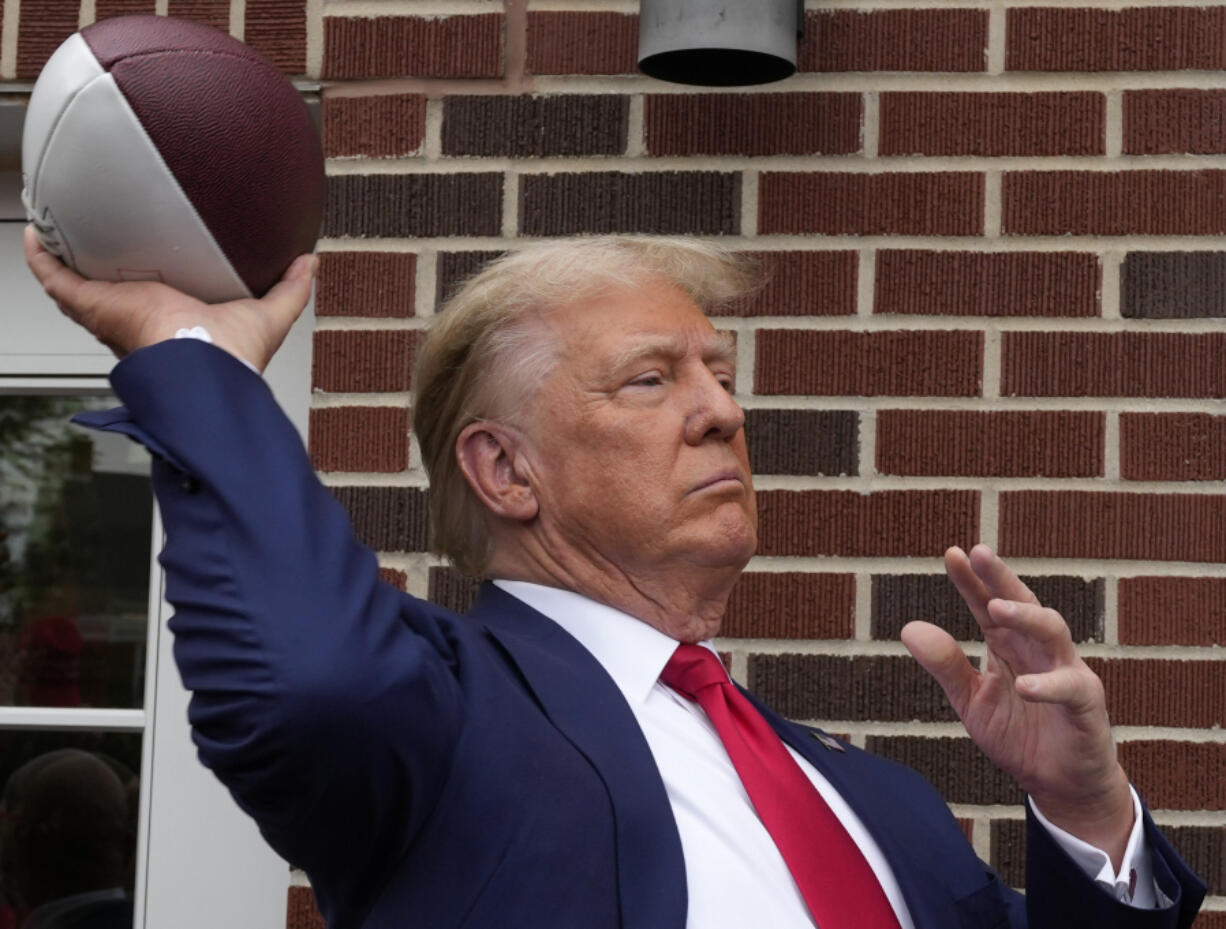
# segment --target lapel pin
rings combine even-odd
[[[845,748],[833,737],[823,732],[816,730],[810,730],[810,734],[828,751],[836,751],[841,753],[845,752]]]

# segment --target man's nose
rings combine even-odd
[[[714,437],[729,440],[743,427],[745,420],[744,412],[720,379],[713,372],[705,371],[694,386],[692,405],[686,424],[686,442],[697,444],[708,438]]]

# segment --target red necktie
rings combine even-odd
[[[899,929],[898,921],[877,879],[855,843],[768,723],[729,679],[718,657],[706,647],[680,644],[660,677],[667,685],[700,705],[712,722],[760,818],[779,849],[819,929]]]

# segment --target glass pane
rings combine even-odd
[[[0,911],[0,929],[40,929],[95,926],[117,929],[132,926],[132,905],[138,816],[141,736],[137,734],[0,730]]]
[[[152,510],[148,453],[124,437],[95,433],[70,425],[67,419],[75,412],[115,405],[108,397],[0,395],[0,705],[137,708],[143,705]]]

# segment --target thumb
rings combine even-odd
[[[311,297],[311,292],[318,264],[318,258],[312,254],[305,254],[297,257],[289,266],[279,282],[270,289],[259,301],[259,312],[283,325],[284,332],[287,332],[304,310]]]
[[[973,692],[973,686],[978,674],[952,636],[944,630],[928,622],[914,621],[905,625],[901,632],[902,642],[926,671],[934,677],[943,689],[959,718],[963,718]]]

